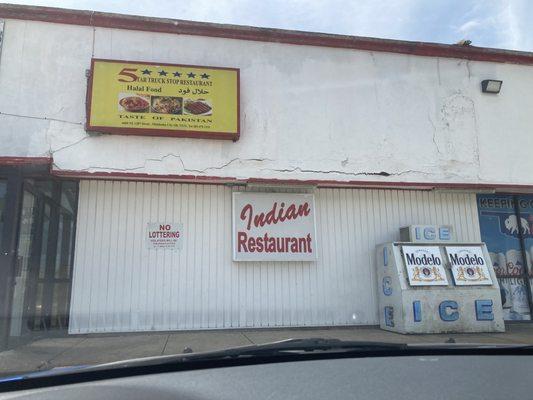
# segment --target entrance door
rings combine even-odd
[[[478,207],[481,235],[482,241],[486,243],[500,286],[504,316],[505,320],[531,320],[532,300],[531,286],[533,279],[532,271],[533,245],[533,196],[501,195],[478,195]]]
[[[48,165],[32,165],[0,166],[0,272],[2,276],[0,280],[0,349],[13,346],[35,336],[66,333],[68,323],[75,226],[78,190],[78,182],[51,179],[48,174]]]
[[[10,337],[15,340],[36,334],[55,332],[66,332],[68,325],[72,261],[74,241],[74,230],[77,196],[77,183],[68,181],[24,179],[22,205],[20,218],[13,298],[11,315]]]

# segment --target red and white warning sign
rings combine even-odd
[[[183,223],[167,223],[165,222],[161,223],[147,223],[146,240],[147,249],[154,249],[177,250],[182,249],[183,243],[182,244],[183,227]]]

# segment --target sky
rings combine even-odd
[[[533,0],[324,0],[157,0],[12,0],[5,3],[25,4],[121,13],[127,14],[254,26],[406,40],[445,43],[455,43],[463,39],[471,40],[473,45],[527,51],[533,51]]]

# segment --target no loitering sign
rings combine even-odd
[[[148,223],[146,231],[146,245],[148,249],[178,250],[182,249],[183,245],[182,239],[183,233],[183,223],[174,223],[162,222],[160,223]]]

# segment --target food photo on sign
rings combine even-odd
[[[119,112],[148,112],[150,107],[150,101],[149,97],[133,93],[119,93],[118,102],[119,108]]]
[[[235,192],[233,196],[233,261],[315,261],[317,257],[317,249],[314,194],[270,193]]]

